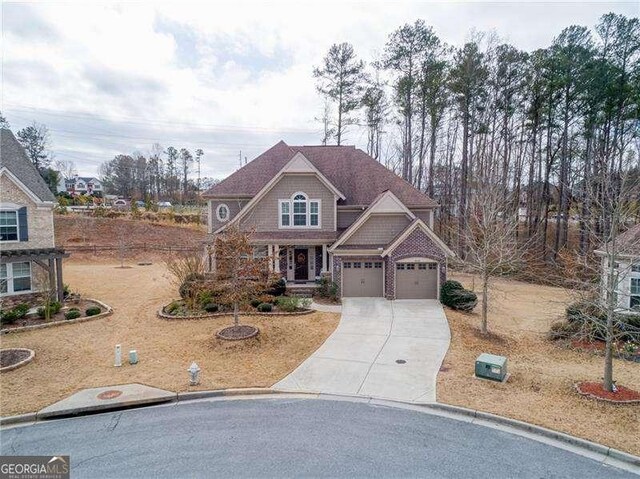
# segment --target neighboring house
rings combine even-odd
[[[640,313],[640,223],[618,236],[616,240],[616,250],[614,266],[617,283],[615,298],[618,310],[636,310]],[[605,245],[594,253],[602,258],[601,283],[603,287],[603,296],[606,296],[611,252],[611,245]]]
[[[282,141],[204,193],[209,203],[209,243],[229,225],[238,225],[241,230],[250,231],[256,255],[273,258],[270,267],[275,273],[280,273],[290,282],[312,282],[322,276],[330,276],[338,286],[342,296],[401,298],[438,298],[439,286],[446,280],[447,258],[454,254],[433,231],[434,211],[439,207],[435,202],[362,151],[352,146],[289,146]],[[209,269],[215,269],[215,255],[209,246]]]
[[[19,302],[27,302],[33,299],[46,284],[37,284],[36,278],[42,277],[56,293],[60,300],[63,295],[62,258],[69,256],[64,251],[55,247],[54,237],[53,214],[55,198],[35,167],[27,157],[24,149],[9,129],[1,129],[0,148],[0,299],[4,308]],[[45,276],[37,274],[41,270],[46,272]]]
[[[101,182],[97,178],[91,177],[84,177],[74,176],[76,177],[62,179],[58,186],[58,192],[66,192],[72,195],[79,194],[102,196],[103,192],[103,188]]]

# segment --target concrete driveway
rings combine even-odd
[[[274,389],[293,391],[306,391],[324,393],[356,395],[421,403],[436,401],[436,377],[450,342],[450,330],[441,304],[436,300],[402,300],[390,301],[380,298],[348,298],[343,300],[342,317],[337,329],[318,350],[289,375],[274,385]]]

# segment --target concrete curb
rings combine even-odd
[[[395,400],[351,395],[337,395],[313,392],[279,390],[255,387],[253,388],[241,388],[180,392],[176,393],[175,399],[171,399],[163,403],[157,404],[159,406],[204,399],[212,399],[231,400],[238,397],[261,399],[273,398],[278,396],[363,403],[384,407],[391,407],[436,415],[442,413],[456,420],[460,420],[486,427],[499,426],[510,428],[514,434],[525,433],[520,435],[541,442],[548,443],[545,439],[569,446],[573,452],[597,460],[593,457],[594,453],[604,458],[600,462],[610,464],[609,458],[613,460],[613,465],[634,473],[640,475],[640,457],[600,444],[557,431],[510,418],[472,409],[441,403],[409,403]],[[0,426],[8,426],[17,424],[38,422],[43,419],[36,412],[0,418]],[[557,444],[550,444],[555,447],[563,447]]]

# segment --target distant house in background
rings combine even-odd
[[[68,193],[72,195],[78,195],[83,194],[88,195],[103,196],[103,187],[101,181],[94,177],[86,177],[74,176],[76,177],[62,179],[58,186],[58,191]]]
[[[9,129],[0,129],[0,298],[3,308],[22,302],[29,302],[35,299],[43,289],[47,282],[50,290],[54,290],[58,299],[63,300],[62,258],[69,256],[63,250],[55,247],[53,219],[53,208],[57,201],[33,164],[27,157],[24,149]],[[46,274],[37,274],[43,270]]]
[[[617,284],[615,298],[617,305],[617,309],[624,310],[633,310],[640,313],[640,223],[619,235],[616,241],[615,268],[615,273],[617,276]],[[594,252],[602,258],[601,279],[604,295],[606,295],[608,279],[610,259],[611,253],[606,244],[602,247]]]

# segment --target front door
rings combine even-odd
[[[294,278],[297,281],[304,281],[308,280],[308,265],[309,267],[308,248],[295,248],[294,251],[295,273]]]

